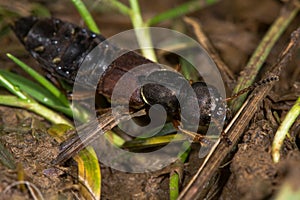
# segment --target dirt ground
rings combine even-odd
[[[271,146],[275,133],[286,114],[300,94],[300,53],[299,48],[296,55],[281,74],[280,79],[259,107],[258,111],[253,118],[225,165],[220,167],[219,179],[214,184],[215,192],[211,192],[207,199],[273,199],[283,185],[287,183],[298,191],[300,187],[300,151],[300,133],[299,118],[289,131],[290,137],[285,140],[281,154],[281,161],[277,164],[273,163],[271,155]],[[50,164],[58,153],[59,144],[52,137],[47,134],[47,128],[51,127],[51,123],[32,113],[22,109],[0,106],[0,142],[13,156],[17,169],[10,169],[8,164],[0,164],[0,199],[33,199],[27,189],[19,185],[13,185],[23,176],[25,180],[38,187],[45,199],[81,199],[77,183],[77,170],[75,162],[70,161],[59,170]],[[236,78],[240,76],[239,72],[243,69],[250,57],[268,29],[278,16],[285,2],[277,0],[254,0],[250,1],[236,0],[224,0],[212,6],[193,13],[189,15],[200,21],[209,38],[224,61],[229,67]],[[135,174],[120,172],[101,164],[102,182],[101,199],[169,199],[169,174],[162,170],[154,173]],[[30,65],[38,68],[38,64],[28,54],[11,31],[1,36],[1,52],[0,56],[1,68],[10,69],[24,75],[4,54],[10,52]],[[92,13],[97,23],[101,28],[102,34],[107,37],[131,28],[130,20],[122,15],[112,11],[104,12],[99,9],[92,9]],[[37,0],[33,1],[44,5],[56,18],[83,25],[79,15],[68,0],[54,1]],[[267,59],[258,80],[275,64],[279,54],[290,39],[290,34],[299,27],[300,18],[298,14],[275,45]],[[183,179],[181,183],[181,190],[185,187],[199,168],[203,160],[198,158],[198,145],[193,143],[191,152],[188,159],[184,165]],[[155,3],[151,1],[140,1],[143,14],[145,18],[166,10],[185,1],[175,0],[166,0]],[[32,3],[23,0],[8,4],[0,0],[0,6],[16,11],[24,16],[30,14]],[[181,18],[174,20],[170,20],[157,26],[177,29],[194,37],[192,30],[189,30]],[[0,16],[6,18],[4,11]],[[1,94],[6,93],[2,88]],[[91,3],[89,8],[93,8]]]

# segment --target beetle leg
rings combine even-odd
[[[201,145],[206,146],[212,146],[214,143],[212,139],[207,136],[193,132],[185,129],[180,126],[178,126],[178,130],[184,134],[192,138],[193,142],[199,142]]]

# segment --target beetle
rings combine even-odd
[[[143,76],[134,75],[130,78],[129,82],[137,86],[129,101],[129,107],[136,110],[158,104],[162,105],[165,109],[168,115],[179,120],[191,122],[198,120],[200,125],[206,125],[213,120],[220,122],[223,121],[226,111],[226,106],[225,102],[215,87],[208,85],[204,82],[196,82],[191,84],[180,73],[166,69],[135,52],[128,51],[115,60],[108,66],[105,67],[104,72],[101,76],[97,88],[97,94],[102,95],[109,100],[112,96],[114,88],[119,79],[126,73],[140,65],[147,64],[151,64],[152,67],[147,72],[143,71]],[[99,57],[109,56],[112,53],[121,49],[114,44],[108,43],[102,35],[96,34],[85,28],[80,27],[71,23],[52,18],[39,19],[35,17],[25,17],[16,21],[12,28],[16,35],[25,47],[30,53],[41,65],[50,74],[71,84],[74,83],[80,65],[88,54],[99,44],[104,42],[106,48],[101,47]],[[182,109],[186,109],[191,115],[187,118],[180,118],[180,113]],[[195,113],[195,108],[190,106],[192,101],[197,101],[200,113]],[[193,92],[197,95],[193,96],[186,92],[186,87],[192,87]],[[183,104],[180,106],[178,98],[184,98]],[[87,84],[86,80],[82,79],[79,82],[83,85]],[[75,148],[77,153],[82,148]],[[164,84],[157,84],[158,80]],[[92,66],[89,70],[95,70]],[[200,115],[200,119],[195,119]]]

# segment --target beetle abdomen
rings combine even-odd
[[[46,70],[56,77],[63,79],[69,83],[73,83],[74,81],[79,67],[86,55],[101,42],[106,39],[100,35],[95,34],[88,30],[77,26],[73,24],[64,22],[58,19],[51,18],[49,19],[38,19],[34,17],[25,17],[27,18],[22,18],[15,22],[13,29],[17,36],[31,54],[42,66]]]
[[[110,56],[121,49],[112,44],[109,44],[103,36],[92,32],[84,28],[79,27],[71,23],[61,21],[61,20],[52,18],[44,19],[38,19],[34,17],[24,17],[15,22],[13,29],[17,36],[34,58],[40,63],[43,68],[54,76],[64,80],[71,84],[75,83],[74,82],[80,66],[88,54],[95,48],[100,48],[97,52],[97,59],[103,59]],[[99,82],[97,91],[110,100],[115,85],[123,75],[132,69],[143,64],[152,63],[155,68],[162,68],[151,61],[132,51],[125,51],[125,53],[116,59],[110,65],[106,65],[104,60],[103,67],[101,62],[95,65],[90,65],[85,72],[87,75],[81,75],[79,81],[83,87],[90,87],[91,79],[96,78]],[[130,100],[133,107],[140,107],[144,104],[140,95],[138,76],[134,73],[131,78],[126,82],[129,84],[136,84],[138,89],[133,94]],[[95,67],[100,67],[103,72],[101,77],[97,76]],[[106,45],[96,46],[102,42],[106,42]],[[143,75],[143,70],[139,73]],[[95,76],[91,76],[94,72]],[[123,103],[121,98],[120,103]]]

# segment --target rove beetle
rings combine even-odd
[[[226,103],[215,87],[206,84],[205,82],[196,82],[191,84],[181,74],[175,71],[167,70],[131,50],[116,59],[105,69],[105,73],[101,77],[97,89],[97,93],[102,95],[108,99],[111,98],[114,88],[119,79],[126,73],[137,66],[150,63],[153,67],[147,72],[143,71],[146,76],[141,77],[133,76],[128,81],[132,84],[137,84],[137,90],[133,93],[129,102],[129,107],[136,110],[156,104],[162,105],[165,109],[168,115],[174,118],[178,118],[181,109],[186,109],[190,114],[189,119],[178,119],[191,122],[198,120],[200,125],[206,125],[213,120],[219,122],[225,121],[226,109]],[[101,42],[106,42],[103,36],[92,32],[84,28],[79,27],[71,23],[52,18],[46,19],[40,19],[33,17],[25,17],[16,21],[12,29],[25,47],[44,69],[52,75],[69,83],[73,84],[80,65],[88,54],[93,49]],[[58,162],[64,161],[72,156],[85,146],[75,147],[79,143],[74,143],[74,139],[68,145],[71,149],[69,155],[65,155],[64,146],[60,156],[64,159],[58,159]],[[108,56],[115,51],[120,50],[117,46],[107,43],[106,48],[100,49],[100,57]],[[197,101],[200,113],[195,113],[195,108],[189,105],[193,101]],[[186,92],[186,87],[192,87],[193,91],[196,95],[193,96]],[[179,104],[180,98],[184,98],[183,104]],[[83,86],[86,84],[85,80],[80,80]],[[200,114],[200,120],[194,118]],[[90,70],[94,70],[91,66]],[[161,84],[157,84],[158,80]]]

